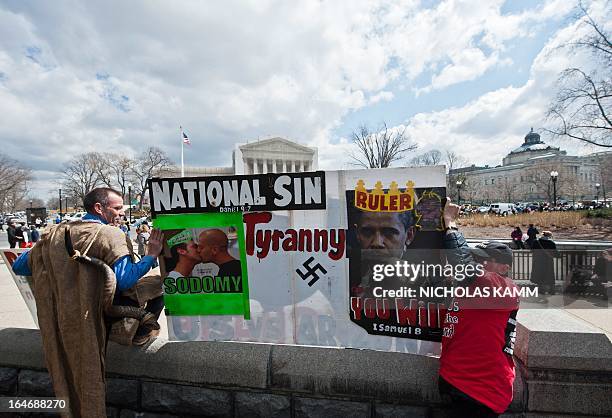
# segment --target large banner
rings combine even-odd
[[[165,248],[161,259],[169,334],[170,339],[245,341],[364,348],[431,354],[438,354],[444,303],[434,298],[423,298],[409,289],[442,285],[441,276],[417,274],[394,274],[383,266],[394,266],[399,269],[440,262],[442,229],[441,212],[445,196],[445,170],[438,166],[430,167],[230,176],[224,177],[151,179],[149,186],[154,226],[164,230]]]

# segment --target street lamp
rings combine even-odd
[[[461,205],[461,199],[460,192],[462,184],[463,183],[462,180],[457,180],[456,182],[458,194],[458,205]]]
[[[600,183],[596,183],[595,185],[596,189],[596,201],[597,205],[599,204],[598,199],[599,195]]]
[[[29,202],[30,204],[30,208],[31,210],[33,205],[33,201],[31,198]]]
[[[60,220],[62,217],[62,191],[60,187],[59,192],[59,212]]]
[[[556,207],[557,205],[557,201],[556,186],[557,178],[559,174],[557,171],[551,171],[550,173],[551,179],[553,183],[553,207]]]
[[[131,225],[132,221],[132,214],[131,195],[132,187],[131,183],[129,184],[128,185],[128,195],[129,213],[129,222]]]

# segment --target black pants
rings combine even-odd
[[[499,415],[486,406],[477,401],[466,394],[460,391],[441,377],[439,377],[439,391],[442,397],[449,399],[450,397],[451,407],[450,416],[454,418],[489,418],[498,417]]]

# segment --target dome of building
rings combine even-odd
[[[525,137],[525,142],[519,147],[511,151],[510,154],[514,154],[519,153],[530,151],[555,150],[559,151],[559,148],[548,145],[541,141],[540,135],[533,131],[532,127],[530,131]]]
[[[538,143],[542,142],[539,134],[533,131],[533,129],[532,127],[530,131],[525,137],[525,143]]]

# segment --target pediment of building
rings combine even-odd
[[[242,145],[239,147],[245,157],[254,154],[268,153],[273,154],[285,154],[298,155],[311,156],[315,153],[314,149],[307,147],[286,139],[278,137],[275,137]]]

